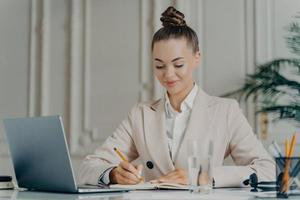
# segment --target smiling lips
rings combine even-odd
[[[168,87],[172,87],[175,86],[175,85],[177,81],[167,81],[166,83]]]

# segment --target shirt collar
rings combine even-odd
[[[184,111],[188,110],[192,109],[194,101],[195,98],[198,91],[198,87],[196,83],[194,83],[194,85],[192,89],[187,96],[183,101],[180,106],[182,112],[186,112]],[[171,106],[169,98],[167,93],[166,91],[165,98],[165,109],[167,116],[172,116],[177,114],[178,112]]]

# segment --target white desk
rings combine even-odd
[[[101,194],[97,193],[91,194],[64,194],[58,193],[36,192],[28,191],[6,190],[0,190],[0,200],[7,199],[11,199],[44,200],[59,199],[70,200],[81,199],[104,200],[148,200],[153,199],[166,200],[170,199],[175,200],[201,199],[206,200],[243,200],[262,199],[266,199],[270,200],[275,199],[274,192],[272,195],[264,193],[257,193],[249,192],[249,189],[215,189],[209,194],[192,194],[187,191],[168,191],[164,190],[150,191],[135,191],[120,193],[107,193]],[[300,199],[299,196],[290,196],[289,199]],[[273,196],[273,198],[269,196]],[[260,197],[256,196],[259,195]]]

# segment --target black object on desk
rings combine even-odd
[[[0,190],[11,189],[15,188],[14,187],[14,184],[12,182],[12,177],[10,176],[0,176]]]
[[[247,179],[242,183],[245,185],[250,185],[252,187],[251,192],[258,192],[258,188],[259,189],[263,191],[276,191],[278,186],[276,182],[268,181],[264,181],[258,182],[258,178],[256,174],[254,173],[250,175],[249,179]]]
[[[10,176],[4,176],[0,175],[0,182],[7,182],[12,181],[12,177]]]

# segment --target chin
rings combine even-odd
[[[180,88],[174,87],[170,88],[167,88],[168,93],[172,95],[179,93],[181,91]]]

